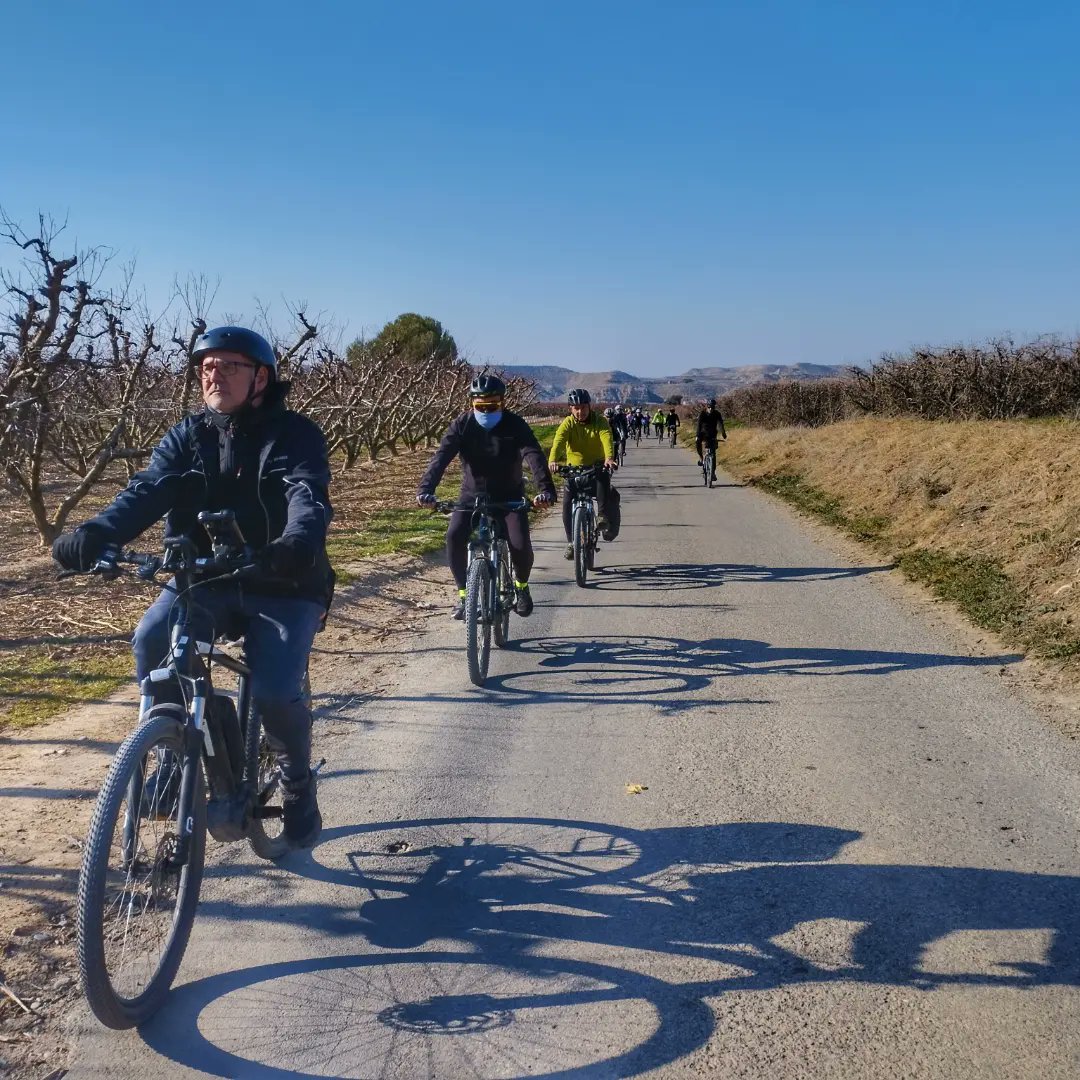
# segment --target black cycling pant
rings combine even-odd
[[[611,477],[610,472],[604,471],[596,476],[596,498],[598,509],[598,515],[606,518],[607,502],[610,491]],[[563,494],[562,517],[567,542],[572,543],[572,537],[573,499],[568,485],[564,485]]]
[[[716,460],[716,455],[718,440],[715,436],[711,438],[699,436],[696,440],[696,445],[697,455],[699,459],[703,459],[703,447],[706,446],[713,451],[712,478],[715,478]]]
[[[528,581],[534,562],[534,553],[530,536],[527,511],[511,511],[501,515],[505,524],[507,538],[516,580],[523,583]],[[468,545],[472,530],[473,511],[457,511],[451,513],[446,539],[446,548],[449,565],[458,588],[465,589],[468,559]]]
[[[290,597],[259,596],[237,586],[201,587],[191,594],[191,628],[206,641],[226,631],[244,633],[244,654],[251,671],[251,696],[267,734],[279,751],[279,762],[287,779],[302,779],[309,774],[312,718],[303,682],[313,641],[325,613],[323,606],[312,601]],[[132,643],[139,683],[162,663],[169,650],[171,627],[181,614],[173,592],[163,591],[146,612],[136,629]],[[156,684],[159,700],[170,699],[181,705],[180,688],[170,681]]]

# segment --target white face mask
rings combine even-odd
[[[499,423],[502,417],[503,413],[501,409],[494,412],[484,412],[474,409],[473,412],[474,417],[481,427],[487,430],[491,429]]]

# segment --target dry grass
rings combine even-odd
[[[0,543],[5,553],[0,572],[0,728],[32,726],[81,701],[102,698],[131,679],[132,665],[127,641],[155,591],[127,576],[110,583],[79,577],[61,581],[26,512],[11,494],[0,489]],[[335,514],[328,546],[342,585],[350,583],[361,560],[371,555],[398,552],[419,554],[441,547],[446,523],[415,506],[414,491],[433,451],[425,449],[335,472],[331,488]],[[74,525],[93,515],[122,486],[126,478],[117,473],[80,506]],[[158,527],[135,542],[138,550],[154,551],[161,537]],[[448,472],[446,494],[456,490],[457,467]]]
[[[929,583],[979,621],[1040,656],[1072,657],[1080,650],[1080,423],[1069,421],[936,422],[906,419],[863,419],[815,429],[736,429],[719,453],[723,463],[738,475],[776,491],[893,554],[912,576]],[[812,506],[814,498],[829,507]]]

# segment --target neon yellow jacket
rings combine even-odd
[[[565,454],[566,463],[572,465],[587,465],[598,464],[614,458],[611,428],[607,419],[594,410],[584,422],[577,421],[572,415],[565,418],[557,428],[548,461],[552,464],[558,463],[561,455]]]
[[[652,423],[663,425],[666,421],[666,414],[659,408],[652,418]]]

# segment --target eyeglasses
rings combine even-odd
[[[250,370],[255,368],[256,364],[227,359],[213,358],[206,358],[200,362],[198,369],[201,376],[206,377],[215,368],[226,377],[230,377],[242,370]]]
[[[490,401],[486,401],[474,400],[472,404],[475,410],[482,413],[491,413],[499,411],[502,407],[502,400]]]

